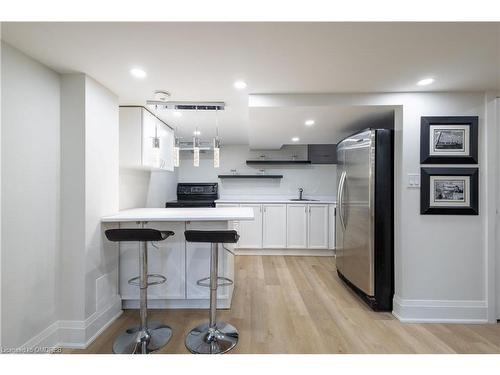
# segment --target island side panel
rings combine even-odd
[[[196,281],[209,275],[210,244],[198,243],[186,243],[184,233],[186,229],[212,230],[233,229],[233,222],[219,221],[215,222],[149,222],[144,227],[162,230],[174,230],[175,235],[156,244],[161,248],[156,250],[150,243],[148,247],[148,272],[162,274],[167,278],[166,284],[152,286],[148,287],[148,308],[209,308],[209,293],[208,288],[197,286]],[[123,308],[139,308],[139,291],[137,287],[128,284],[129,279],[139,274],[139,244],[135,242],[122,242],[120,246],[120,291]],[[234,256],[220,247],[219,252],[219,275],[234,279]],[[218,308],[230,308],[233,286],[218,288]],[[121,222],[119,228],[138,228],[142,226],[134,222]]]
[[[208,307],[209,293],[209,288],[198,286],[196,281],[209,276],[210,268],[210,256],[211,244],[205,243],[186,243],[186,288],[187,298],[193,306]],[[223,249],[222,244],[219,244],[219,263],[218,272],[219,276],[225,277],[234,280],[234,255]],[[223,221],[219,222],[193,222],[186,222],[186,229],[191,230],[218,230],[233,229],[232,222]],[[230,308],[234,286],[228,286],[218,288],[218,308]]]

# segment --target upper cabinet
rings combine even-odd
[[[119,131],[120,145],[120,167],[162,170],[170,171],[174,170],[173,160],[174,132],[169,126],[157,118],[143,107],[120,107],[119,115],[120,125]]]
[[[336,144],[308,144],[308,160],[313,164],[337,164]]]

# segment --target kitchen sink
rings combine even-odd
[[[317,201],[317,199],[313,199],[301,198],[302,199],[298,198],[293,198],[295,199],[290,199],[290,201]]]

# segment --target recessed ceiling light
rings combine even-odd
[[[298,137],[293,137],[291,140],[294,142],[297,142],[301,139]]]
[[[237,80],[239,81],[235,81],[234,84],[233,84],[236,89],[241,90],[245,89],[247,87],[247,83],[241,80]]]
[[[307,120],[305,122],[306,127],[307,126],[311,126],[315,124],[315,121],[311,119]]]
[[[417,85],[420,86],[424,86],[432,84],[434,81],[434,79],[432,78],[427,78],[423,79],[417,82]]]
[[[182,114],[180,111],[177,111],[173,112],[173,114],[174,116],[179,118],[180,116],[181,118]]]
[[[145,71],[139,68],[134,68],[130,69],[130,74],[136,78],[141,78],[141,79],[146,77],[147,75]]]
[[[201,132],[196,130],[192,133],[196,136],[202,135],[201,134]]]

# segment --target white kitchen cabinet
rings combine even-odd
[[[160,230],[169,230],[174,231],[175,235],[154,244],[160,248],[157,249],[148,242],[148,274],[161,274],[167,278],[167,282],[163,284],[148,287],[148,299],[185,299],[185,245],[184,234],[185,226],[183,222],[181,223],[155,223],[154,228]],[[139,300],[139,287],[128,284],[128,280],[139,275],[139,242],[120,242],[120,293],[123,300]],[[139,228],[138,224],[132,223],[122,223],[119,228]]]
[[[329,227],[328,223],[329,209],[328,204],[308,204],[308,248],[313,249],[329,249]]]
[[[186,242],[186,295],[187,299],[209,299],[209,288],[197,285],[197,281],[210,275],[210,265],[211,243]],[[234,264],[234,256],[230,253],[222,248],[220,243],[219,248],[218,276],[226,277],[234,280],[234,276],[232,272]],[[209,222],[205,223],[199,222],[188,222],[186,225],[186,230],[222,230],[227,229],[227,222]],[[230,298],[234,286],[218,287],[218,299],[226,299]]]
[[[263,245],[262,241],[263,239],[263,224],[262,205],[258,204],[241,204],[240,207],[248,207],[253,209],[254,213],[254,220],[244,221],[239,222],[239,230],[240,238],[238,244],[238,248],[249,249],[261,249]]]
[[[307,248],[307,237],[308,205],[304,204],[287,204],[287,247],[292,249],[297,248],[302,249]]]
[[[143,107],[133,107],[120,107],[119,116],[120,125],[119,130],[120,148],[120,167],[163,170],[174,171],[173,160],[174,134],[172,129]],[[155,137],[158,141],[155,148]]]
[[[336,207],[334,204],[330,204],[329,207],[329,249],[335,249],[335,221]]]
[[[287,219],[286,204],[265,204],[261,206],[263,213],[262,248],[286,248],[287,244]]]

